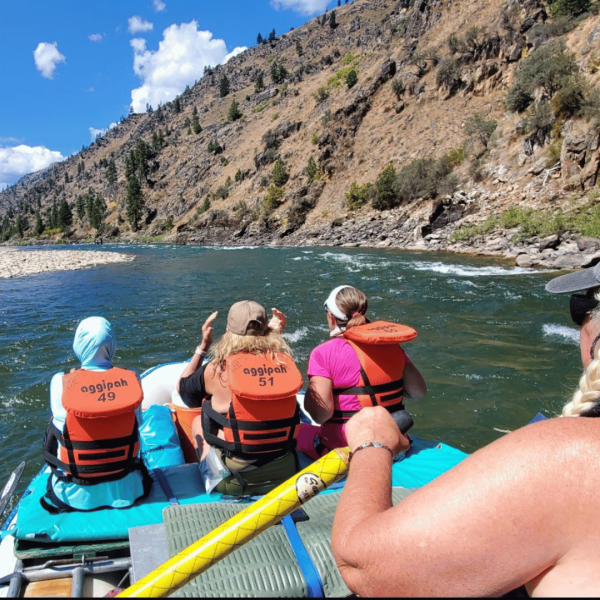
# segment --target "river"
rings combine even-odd
[[[237,300],[252,299],[284,311],[288,317],[287,336],[304,375],[311,349],[328,338],[323,302],[333,287],[347,283],[362,289],[369,298],[369,316],[409,324],[418,330],[418,337],[404,347],[425,378],[430,392],[424,400],[406,403],[415,420],[413,432],[423,438],[443,441],[469,452],[503,435],[501,431],[519,428],[540,411],[547,416],[556,415],[577,384],[581,369],[578,347],[578,333],[568,317],[568,297],[546,294],[544,284],[557,273],[517,268],[504,261],[447,254],[417,253],[387,249],[339,248],[214,248],[183,246],[118,246],[101,248],[135,254],[134,262],[108,265],[87,270],[50,273],[0,281],[0,321],[3,333],[0,351],[0,437],[3,455],[0,464],[0,487],[21,459],[28,462],[19,490],[41,467],[41,442],[49,417],[49,383],[53,373],[77,366],[71,348],[76,324],[86,316],[101,315],[112,321],[118,341],[115,364],[143,371],[156,364],[188,359],[199,341],[202,322],[214,310],[220,310],[214,335],[223,333],[229,305]],[[86,249],[83,245],[56,249]]]

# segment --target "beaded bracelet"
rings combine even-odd
[[[380,442],[374,441],[376,442],[366,442],[357,447],[354,451],[350,452],[348,462],[349,465],[353,457],[357,452],[363,449],[371,447],[378,448],[383,448],[389,451],[392,457],[394,456],[393,452],[389,447],[384,444]]]

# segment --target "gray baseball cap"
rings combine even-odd
[[[545,287],[546,291],[553,293],[566,293],[600,287],[600,262],[596,266],[587,268],[574,273],[563,275],[555,278],[548,282]]]

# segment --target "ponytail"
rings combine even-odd
[[[581,416],[598,406],[600,402],[600,357],[592,359],[579,380],[579,387],[573,395],[571,401],[564,406],[562,412],[562,417],[574,417]],[[600,324],[600,309],[598,308],[590,313],[590,319]],[[600,301],[600,287],[594,291],[594,298]]]
[[[338,326],[344,327],[346,331],[354,327],[366,324],[368,321],[365,315],[368,308],[368,301],[366,295],[361,291],[353,287],[348,286],[341,289],[338,293],[335,299],[336,305],[339,309],[348,319],[343,322],[338,322]]]

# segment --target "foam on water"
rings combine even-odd
[[[544,324],[542,329],[544,337],[549,337],[558,338],[567,343],[579,344],[580,338],[580,334],[578,330],[574,328],[561,325],[551,324]]]
[[[509,268],[492,266],[480,267],[452,264],[448,264],[440,262],[417,261],[412,264],[413,268],[418,271],[430,271],[446,275],[452,275],[462,277],[503,276],[520,275],[538,272],[536,270],[517,267],[513,267]]]
[[[309,327],[304,326],[292,332],[287,332],[282,335],[289,343],[295,343],[309,336]]]

